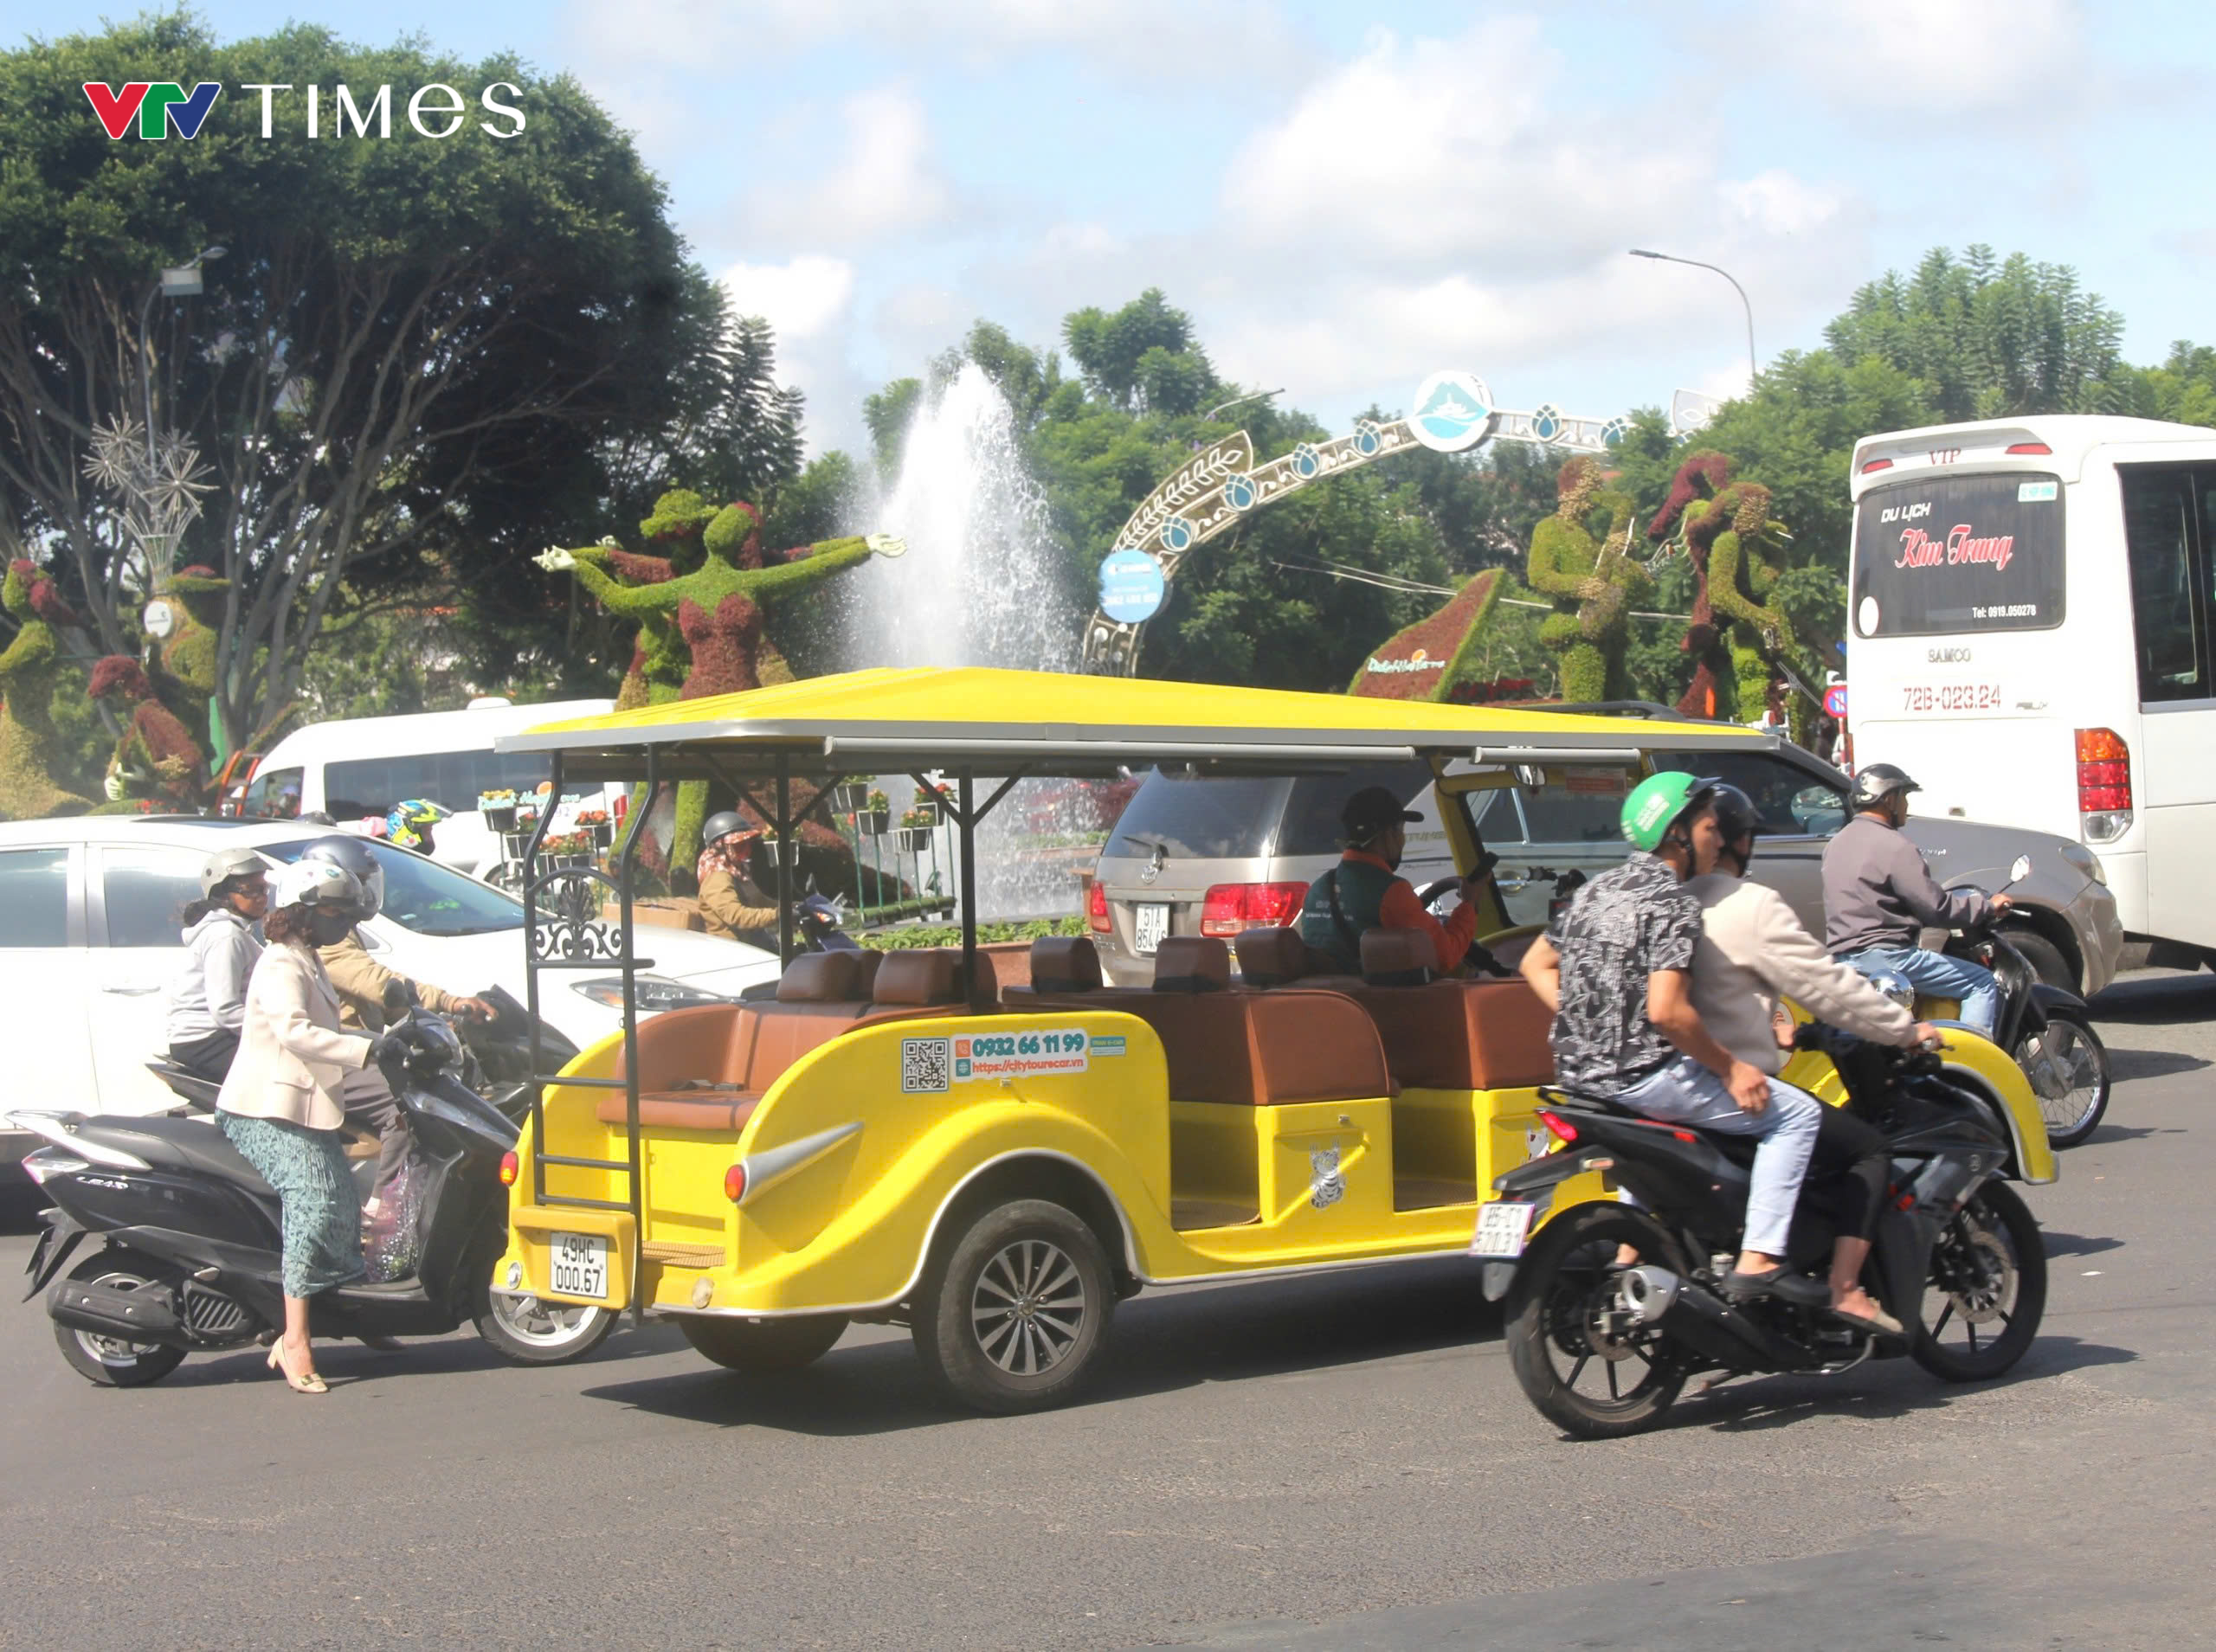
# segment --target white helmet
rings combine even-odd
[[[327,861],[302,859],[280,868],[273,881],[271,904],[276,910],[300,904],[333,904],[352,910],[362,899],[360,883],[348,871]]]

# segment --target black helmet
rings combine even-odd
[[[326,862],[349,872],[361,886],[362,898],[355,911],[358,922],[375,917],[380,912],[384,891],[383,867],[362,838],[338,833],[314,840],[302,852],[300,859]]]
[[[1727,783],[1717,783],[1710,793],[1708,800],[1724,845],[1733,845],[1757,830],[1760,821],[1759,813],[1752,800],[1742,789]]]
[[[1858,812],[1873,808],[1893,792],[1910,793],[1922,789],[1903,769],[1888,763],[1878,762],[1865,766],[1855,775],[1852,806]]]
[[[1359,790],[1350,798],[1343,808],[1341,817],[1348,842],[1356,846],[1365,845],[1387,828],[1421,820],[1421,814],[1406,809],[1395,792],[1382,786],[1371,786]]]
[[[758,829],[750,826],[738,812],[727,810],[718,812],[708,817],[703,824],[701,840],[704,847],[712,845],[725,837],[736,833],[755,832]]]

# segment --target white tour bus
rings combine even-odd
[[[2212,587],[2212,542],[2216,540],[2216,429],[2129,418],[2052,415],[1947,426],[1868,437],[1856,447],[1850,482],[1855,513],[1847,650],[1854,762],[1898,763],[1923,786],[1916,809],[2074,836],[2097,854],[2128,935],[2158,942],[2157,963],[2216,962],[2216,588]]]
[[[604,698],[521,705],[487,697],[465,710],[338,720],[311,725],[285,736],[258,764],[242,801],[241,813],[255,818],[292,818],[310,811],[327,813],[342,826],[384,814],[403,800],[425,798],[454,812],[434,833],[434,858],[467,874],[487,877],[500,864],[503,846],[476,807],[480,793],[506,789],[526,794],[551,777],[551,763],[543,754],[495,754],[493,738],[523,731],[541,723],[605,713],[615,703]],[[622,787],[582,787],[612,799]]]

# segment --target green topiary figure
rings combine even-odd
[[[120,654],[100,659],[92,674],[88,692],[95,700],[106,700],[126,723],[108,768],[106,788],[110,804],[155,803],[180,812],[200,807],[209,787],[205,756],[184,723],[157,698],[146,673],[136,660]]]
[[[776,598],[796,593],[880,554],[895,556],[905,550],[904,541],[883,535],[841,538],[787,552],[766,565],[759,538],[759,512],[741,501],[712,510],[698,493],[679,489],[662,495],[640,528],[645,537],[673,544],[666,577],[650,565],[662,559],[640,557],[604,546],[575,550],[552,547],[536,560],[549,571],[570,570],[609,612],[638,619],[642,629],[633,662],[647,704],[742,691],[762,686],[764,656],[774,658],[784,681],[792,674],[763,636],[764,609]],[[690,864],[706,811],[706,787],[696,782],[680,787],[670,861],[673,880]],[[682,684],[673,696],[655,675],[673,673],[680,646],[686,664]],[[700,559],[692,564],[691,550],[696,538]],[[627,585],[619,582],[626,575],[642,582]]]
[[[1792,644],[1788,618],[1764,600],[1777,583],[1781,570],[1762,555],[1783,543],[1784,529],[1768,517],[1770,494],[1758,484],[1729,481],[1731,460],[1717,452],[1693,453],[1681,466],[1668,499],[1648,529],[1650,539],[1665,542],[1678,527],[1700,580],[1684,647],[1697,660],[1693,678],[1678,709],[1690,715],[1750,723],[1777,703],[1777,667]]]
[[[1558,511],[1538,524],[1533,534],[1526,577],[1532,588],[1553,598],[1556,612],[1541,626],[1540,641],[1559,653],[1562,698],[1575,704],[1629,697],[1625,660],[1630,608],[1651,589],[1648,575],[1627,553],[1633,505],[1627,497],[1601,489],[1605,478],[1596,460],[1581,456],[1569,460],[1558,475]],[[1595,505],[1607,505],[1613,517],[1605,542],[1596,546],[1583,520]]]
[[[62,788],[50,775],[56,739],[49,710],[61,660],[55,627],[81,627],[81,622],[59,595],[51,581],[34,562],[21,558],[10,562],[0,591],[0,601],[19,624],[16,635],[0,659],[0,815],[16,820],[86,813],[93,801]]]
[[[211,713],[218,678],[217,654],[225,595],[230,582],[209,567],[195,565],[176,573],[167,590],[151,598],[143,614],[145,627],[157,645],[148,673],[153,693],[196,736],[217,749],[225,745]]]

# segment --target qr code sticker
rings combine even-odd
[[[902,1090],[905,1093],[948,1091],[950,1088],[949,1077],[950,1040],[946,1038],[910,1038],[902,1040]]]

